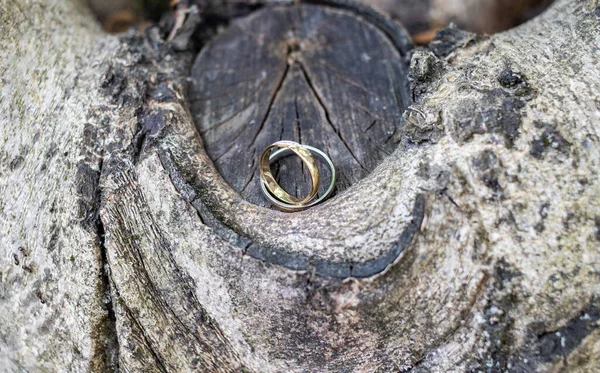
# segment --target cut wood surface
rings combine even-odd
[[[342,191],[369,173],[395,148],[394,135],[400,125],[402,113],[409,104],[406,53],[398,49],[380,29],[355,14],[330,8],[307,6],[268,8],[233,22],[229,29],[204,48],[194,63],[190,96],[190,107],[207,152],[226,181],[251,203],[268,206],[259,188],[258,157],[268,145],[279,140],[290,140],[314,146],[328,153],[334,161],[338,171],[337,191]],[[281,186],[299,196],[308,195],[310,179],[299,158],[290,156],[279,171]],[[325,174],[321,193],[327,188],[328,167],[320,165]]]
[[[186,22],[170,43],[165,40],[171,29],[157,26],[115,37],[103,34],[80,3],[43,1],[2,7],[0,135],[0,367],[6,371],[308,372],[597,371],[600,367],[600,249],[600,157],[598,45],[600,3],[559,0],[535,20],[503,33],[482,37],[453,28],[444,29],[427,48],[412,49],[401,28],[363,5],[340,0],[325,3],[209,4],[189,9]],[[336,195],[320,206],[289,215],[269,208],[258,195],[252,161],[265,145],[280,138],[309,142],[331,153],[343,175]],[[301,194],[308,182],[290,172],[300,167],[292,162],[281,164],[281,182]]]

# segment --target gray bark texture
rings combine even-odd
[[[558,0],[541,15],[515,29],[482,37],[451,27],[441,31],[427,48],[413,48],[402,26],[363,5],[342,0],[279,3],[205,2],[180,6],[186,21],[172,33],[173,20],[119,36],[104,35],[87,9],[77,1],[11,1],[0,3],[0,371],[183,372],[594,372],[600,371],[600,10],[598,1]],[[281,138],[318,146],[330,154],[340,172],[336,195],[324,203],[299,213],[282,213],[267,206],[257,188],[256,159],[265,146]],[[308,183],[297,161],[288,158],[279,164],[278,178],[289,190],[304,194]]]

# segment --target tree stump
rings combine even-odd
[[[277,140],[289,140],[309,144],[323,150],[333,158],[339,171],[337,190],[342,191],[371,172],[395,148],[394,135],[401,124],[402,113],[410,103],[404,45],[396,45],[380,29],[350,12],[312,5],[270,7],[233,22],[226,31],[202,50],[193,66],[190,99],[190,108],[208,154],[225,180],[248,201],[258,205],[269,206],[259,190],[258,159],[263,149]],[[308,195],[310,180],[308,172],[293,172],[288,169],[301,170],[302,162],[296,157],[283,164],[288,170],[280,181],[283,186],[299,195]],[[402,35],[406,44],[409,38]]]
[[[103,34],[86,9],[76,2],[1,5],[0,20],[6,27],[0,39],[1,100],[0,207],[0,365],[7,371],[309,372],[592,371],[600,368],[599,240],[600,224],[598,59],[599,15],[597,2],[557,1],[549,10],[521,27],[490,36],[477,36],[452,27],[443,30],[427,48],[414,49],[401,26],[365,6],[338,0],[325,2],[236,4],[206,3],[186,8],[186,21],[169,41],[170,23],[116,37]],[[341,174],[334,197],[322,204],[292,215],[267,206],[257,188],[256,161],[264,146],[280,139],[297,140],[329,152]],[[297,160],[280,162],[279,180],[289,190],[304,194],[309,183]]]

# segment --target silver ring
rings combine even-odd
[[[293,205],[282,202],[273,196],[266,187],[265,183],[261,178],[260,182],[261,190],[267,199],[280,210],[288,212],[295,212],[304,210],[313,206],[321,202],[330,196],[335,187],[336,174],[335,167],[329,156],[320,150],[314,147],[306,145],[301,145],[317,156],[329,165],[331,172],[331,180],[328,188],[323,195],[309,203],[302,205]],[[270,154],[269,162],[272,162],[293,152],[287,148],[282,148]]]

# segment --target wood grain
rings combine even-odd
[[[393,136],[399,127],[402,113],[409,103],[405,58],[383,32],[360,17],[345,11],[311,5],[270,7],[234,22],[228,29],[201,52],[193,66],[190,99],[192,113],[208,154],[226,181],[252,203],[267,205],[260,192],[258,181],[258,158],[265,147],[278,140],[290,140],[314,146],[327,152],[332,158],[339,172],[337,191],[344,190],[374,169],[395,147]],[[279,164],[278,173],[281,186],[299,196],[308,194],[310,180],[299,159],[289,156]],[[327,187],[323,182],[321,191]]]

